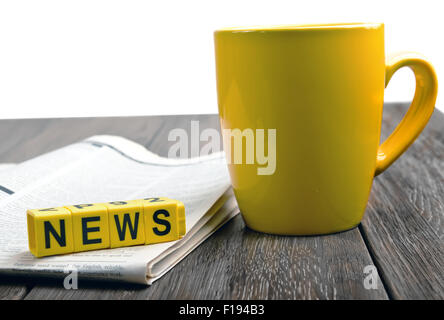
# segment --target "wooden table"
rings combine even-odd
[[[246,228],[240,215],[230,221],[151,287],[80,281],[78,290],[64,290],[61,281],[49,280],[0,277],[0,298],[9,299],[238,299],[444,299],[444,115],[436,110],[430,122],[421,136],[399,160],[375,180],[365,216],[360,226],[352,230],[327,236],[295,237],[283,237],[260,234]],[[200,129],[219,128],[217,115],[200,115],[196,116],[165,116],[143,117],[6,120],[0,121],[0,162],[19,162],[95,134],[116,134],[137,141],[153,151],[165,156],[172,142],[167,142],[168,132],[173,128],[190,129],[190,120],[200,120]],[[389,104],[385,106],[382,138],[392,130],[406,110],[406,104]],[[377,289],[365,289],[364,284],[364,267],[374,264],[380,276]]]

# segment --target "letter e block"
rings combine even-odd
[[[185,216],[185,208],[183,203],[179,201],[166,198],[147,198],[142,200],[145,222],[145,230],[146,244],[164,242],[177,240],[183,237],[186,231]]]
[[[143,209],[141,200],[132,200],[130,201],[119,201],[106,203],[102,204],[107,207],[108,211],[110,239],[110,244],[111,248],[144,244],[145,242],[145,235],[143,213]]]
[[[29,247],[30,251],[37,257],[59,254],[72,253],[74,249],[71,212],[67,209],[62,207],[54,208],[28,210],[27,213],[28,235]]]
[[[91,250],[101,249],[110,247],[109,227],[108,212],[107,207],[102,204],[82,204],[80,205],[75,205],[66,207],[72,214],[73,233],[74,245],[74,251],[77,252]]]

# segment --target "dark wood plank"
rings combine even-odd
[[[108,118],[83,118],[61,119],[34,119],[12,120],[2,120],[0,123],[0,135],[8,137],[0,147],[0,162],[20,162],[78,141],[90,136],[100,134],[105,134],[118,135],[129,138],[145,145],[149,143],[151,138],[159,128],[162,122],[162,117],[125,117],[121,118],[112,117]],[[8,141],[10,136],[12,142]]]
[[[23,279],[9,278],[2,276],[0,279],[0,300],[20,300],[25,297],[29,290],[26,284],[23,283]]]
[[[361,227],[372,254],[378,266],[387,289],[391,297],[397,299],[444,299],[444,148],[444,115],[436,109],[431,120],[417,141],[385,172],[375,179],[366,214]],[[392,105],[387,107],[384,113],[383,138],[387,137],[406,111],[406,105]]]
[[[105,134],[122,136],[139,143],[162,156],[167,156],[169,148],[175,141],[168,141],[168,133],[171,128],[180,128],[189,131],[191,121],[199,121],[200,129],[213,128],[219,128],[219,121],[216,115],[186,115],[173,117],[165,116],[137,117],[113,117],[89,118],[34,119],[0,120],[0,136],[5,138],[0,145],[0,163],[21,162],[42,154],[81,140],[93,135]],[[168,121],[169,127],[162,128],[164,121]],[[159,136],[162,139],[154,139]]]
[[[147,288],[98,283],[80,283],[80,290],[64,290],[61,281],[40,283],[30,291],[26,299],[174,299],[198,298],[205,299],[375,299],[388,299],[385,290],[381,282],[377,290],[368,290],[364,288],[364,267],[373,263],[358,228],[343,233],[321,237],[282,237],[260,234],[245,228],[242,218],[238,217],[221,229],[193,252],[170,272],[152,286]],[[189,131],[190,120],[200,120],[201,129],[208,127],[219,128],[217,116],[185,116],[170,118],[160,125],[156,124],[157,133],[149,143],[138,140],[148,146],[152,151],[165,155],[172,142],[167,141],[168,131],[174,128],[183,128]],[[64,127],[69,128],[67,122]]]
[[[363,285],[364,274],[363,270],[366,265],[372,264],[358,229],[322,237],[283,237],[260,234],[246,228],[240,215],[219,230],[161,279],[148,288],[80,282],[78,290],[63,290],[60,280],[56,287],[52,282],[36,286],[25,299],[211,299],[388,299],[381,282],[377,290],[366,290]]]

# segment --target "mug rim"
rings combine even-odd
[[[294,24],[279,25],[261,26],[239,27],[231,27],[221,28],[214,31],[214,33],[231,33],[268,32],[285,32],[308,31],[315,31],[338,30],[347,30],[351,29],[355,30],[360,29],[368,29],[366,30],[377,29],[383,27],[384,23],[376,22],[378,23],[364,22],[348,22],[346,23],[332,23],[310,24]]]

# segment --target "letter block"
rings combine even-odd
[[[109,216],[110,244],[111,248],[144,244],[145,242],[145,235],[142,206],[141,200],[133,200],[129,201],[116,201],[103,204],[107,207]]]
[[[31,252],[37,257],[41,257],[58,254],[70,253],[74,251],[73,235],[72,228],[72,221],[71,212],[67,209],[62,207],[54,208],[27,210],[28,237],[29,247]]]
[[[166,198],[146,198],[141,200],[119,201],[95,204],[84,204],[53,208],[27,210],[27,217],[29,248],[32,254],[38,257],[91,250],[157,243],[181,239],[186,233],[185,208],[182,202]]]
[[[186,231],[185,216],[185,208],[182,202],[166,198],[146,198],[142,200],[145,223],[145,235],[146,239],[145,244],[164,242],[177,240],[183,237]]]
[[[108,212],[107,207],[102,204],[80,204],[82,205],[65,206],[71,212],[73,228],[74,250],[76,252],[91,250],[101,249],[110,247]]]

